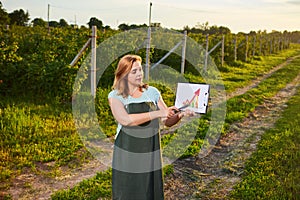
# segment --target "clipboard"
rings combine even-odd
[[[179,110],[189,109],[199,114],[205,114],[207,113],[209,97],[210,93],[210,85],[206,84],[188,83],[178,83],[177,86],[176,94],[175,105]]]

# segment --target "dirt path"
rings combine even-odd
[[[239,175],[243,170],[243,162],[250,156],[251,152],[255,150],[256,144],[264,130],[272,126],[276,120],[289,97],[293,95],[295,83],[292,83],[270,100],[266,102],[255,110],[252,114],[241,123],[233,124],[230,132],[225,138],[221,138],[219,143],[210,155],[202,159],[192,158],[185,159],[174,163],[174,173],[165,179],[165,189],[166,199],[191,199],[189,198],[216,199],[220,198],[227,194],[235,183],[239,180]],[[47,164],[39,166],[41,173],[37,174],[32,172],[24,173],[16,178],[13,182],[8,192],[12,197],[12,199],[24,200],[33,199],[50,199],[52,193],[58,190],[70,188],[85,179],[95,176],[96,173],[105,169],[97,160],[92,160],[80,168],[74,169],[61,169],[62,173],[54,178],[47,173]],[[248,86],[228,95],[227,98],[242,94],[254,87],[261,81],[267,78],[273,73],[287,64],[296,57],[293,57],[273,69],[265,75],[255,80]],[[294,80],[299,82],[299,75],[298,80]]]
[[[8,193],[12,195],[12,199],[21,200],[43,200],[50,199],[52,194],[56,191],[62,189],[72,188],[78,183],[85,179],[93,177],[97,172],[105,170],[107,168],[100,164],[98,160],[92,160],[83,166],[75,169],[71,169],[67,167],[59,168],[59,175],[54,178],[51,175],[51,171],[48,171],[46,164],[41,164],[37,166],[37,169],[42,172],[42,174],[38,174],[30,172],[22,174],[15,179],[12,186]]]
[[[267,100],[261,105],[256,108],[250,115],[241,122],[232,124],[229,133],[225,137],[221,138],[219,142],[208,156],[203,158],[191,158],[180,160],[174,163],[174,173],[165,179],[165,189],[166,199],[174,200],[175,199],[226,199],[226,197],[232,189],[234,185],[240,181],[240,175],[243,173],[244,163],[256,149],[256,146],[262,134],[267,130],[273,127],[274,124],[281,115],[282,111],[286,106],[286,102],[296,93],[296,88],[300,86],[300,73],[295,79],[273,97]],[[244,93],[245,91],[239,90]]]

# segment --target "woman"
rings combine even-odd
[[[160,148],[159,119],[160,119],[169,126],[174,125],[183,117],[184,113],[179,112],[175,114],[178,110],[175,106],[167,107],[162,98],[159,91],[155,88],[143,83],[143,72],[141,63],[142,61],[141,57],[136,55],[126,55],[120,59],[115,74],[113,89],[109,94],[108,97],[112,113],[118,124],[117,132],[115,140],[112,169],[112,181],[113,199],[140,200],[157,200],[164,199],[161,154]]]

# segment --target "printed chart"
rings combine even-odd
[[[210,89],[209,85],[205,84],[184,83],[178,83],[177,86],[176,96],[175,105],[177,108],[184,107],[194,111],[194,112],[203,114],[207,112],[208,103],[209,97],[209,89]]]

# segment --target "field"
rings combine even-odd
[[[1,138],[0,161],[0,199],[111,199],[111,170],[100,164],[85,147],[78,134],[73,120],[71,98],[72,86],[77,71],[82,61],[73,67],[68,65],[85,41],[88,31],[80,31],[75,35],[73,30],[63,31],[53,31],[52,36],[43,35],[41,30],[26,30],[16,27],[19,32],[27,31],[28,36],[18,36],[8,31],[1,32],[4,41],[0,55],[1,72],[11,79],[0,76],[0,132]],[[196,137],[176,162],[164,168],[166,199],[187,199],[192,198],[215,199],[297,199],[300,195],[300,174],[296,163],[300,163],[299,128],[299,107],[300,93],[299,89],[300,77],[300,45],[291,43],[288,48],[277,48],[276,52],[252,56],[249,55],[248,60],[235,60],[230,56],[225,57],[225,65],[219,68],[226,91],[226,114],[220,140],[210,154],[202,159],[197,157],[211,118],[210,113],[200,119]],[[107,97],[115,64],[113,63],[111,69],[107,71],[106,83],[98,86],[96,98],[96,109],[101,127],[105,130],[108,137],[113,137],[116,127],[107,103]],[[171,89],[164,85],[156,84],[167,104],[171,106],[175,99]],[[185,78],[193,82],[202,78],[187,67]],[[172,134],[163,137],[162,144],[167,144],[172,138]],[[100,42],[116,33],[106,32]],[[152,53],[152,60],[161,57],[161,53]],[[174,55],[164,63],[172,66],[172,58],[178,59]],[[202,36],[194,36],[195,40],[201,40]],[[14,77],[18,77],[18,81],[12,81]],[[217,60],[219,53],[213,57]],[[67,43],[61,38],[67,38]],[[140,54],[145,55],[142,49]],[[39,48],[36,52],[33,48]]]

